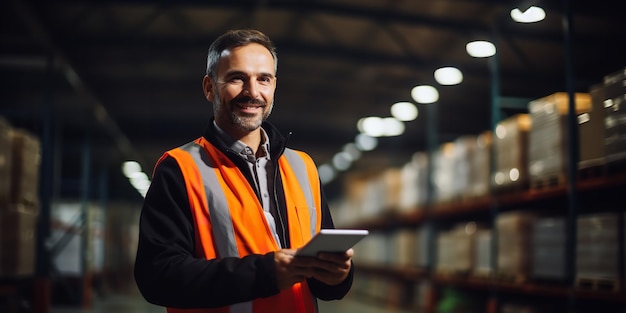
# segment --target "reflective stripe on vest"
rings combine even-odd
[[[263,254],[280,249],[265,218],[262,207],[253,188],[247,181],[244,175],[229,158],[202,137],[195,141],[165,153],[177,160],[184,175],[196,231],[196,256],[207,258],[241,257],[254,253]],[[291,247],[299,248],[313,236],[321,228],[321,193],[315,165],[307,154],[287,148],[278,161],[279,172],[283,183]],[[243,313],[274,312],[294,312],[311,313],[316,312],[316,299],[312,296],[306,283],[302,283],[271,297],[235,304],[226,308],[195,310],[185,310],[168,308],[168,312],[220,312]]]

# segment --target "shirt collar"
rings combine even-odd
[[[214,120],[213,123],[216,128],[219,139],[220,137],[230,149],[236,152],[246,160],[255,160],[256,158],[253,152],[254,150],[250,147],[239,140],[236,140],[233,138],[219,127]],[[270,158],[270,149],[269,138],[266,132],[263,128],[260,128],[261,132],[261,143],[257,152],[258,156],[261,157]]]

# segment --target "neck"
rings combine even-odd
[[[235,138],[252,148],[254,153],[256,154],[260,145],[261,141],[261,133],[260,128],[250,132],[241,135]]]

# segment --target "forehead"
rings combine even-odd
[[[275,61],[270,51],[262,45],[255,43],[245,45],[231,48],[225,50],[221,53],[218,68],[218,74],[225,74],[234,71],[252,74],[256,73],[275,74]]]

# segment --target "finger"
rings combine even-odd
[[[348,260],[341,258],[334,258],[331,256],[324,256],[323,258],[321,255],[319,259],[318,257],[318,262],[313,266],[317,267],[321,267],[328,270],[332,270],[332,268],[350,269],[351,265],[351,261],[349,258]]]
[[[340,283],[345,280],[345,279],[348,275],[348,271],[331,272],[321,269],[317,269],[314,274],[313,277],[315,279],[330,285],[335,285]]]
[[[337,263],[344,263],[350,260],[351,260],[351,254],[345,253],[320,253],[317,257],[322,260]]]

